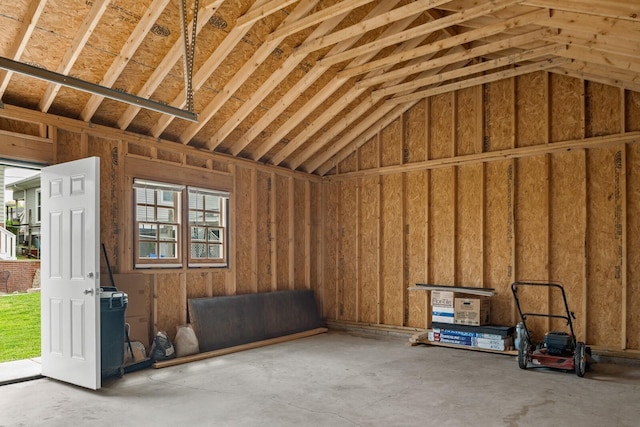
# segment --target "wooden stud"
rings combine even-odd
[[[288,266],[289,270],[288,274],[289,280],[289,289],[294,291],[295,287],[295,247],[294,243],[296,238],[295,233],[295,215],[294,208],[295,204],[294,189],[294,177],[287,177],[288,187],[288,218],[289,222],[288,233],[288,252],[289,264]]]
[[[305,273],[304,275],[305,279],[305,289],[311,289],[311,257],[312,235],[311,212],[311,185],[310,181],[305,181],[305,212],[304,216],[305,226],[305,233],[304,237],[305,241],[305,267],[304,265]]]
[[[271,291],[277,291],[277,234],[279,231],[277,227],[276,213],[276,198],[278,197],[275,172],[271,172],[269,178],[271,183],[270,190],[271,193],[269,211],[270,209],[270,217],[269,219],[271,224],[269,237],[270,241],[271,269]]]
[[[257,188],[258,184],[258,174],[256,168],[251,168],[251,189],[250,187],[251,194],[251,221],[252,227],[250,231],[251,235],[251,275],[253,292],[258,292],[258,192]]]

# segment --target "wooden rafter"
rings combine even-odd
[[[167,53],[140,90],[137,95],[144,98],[149,98],[157,89],[183,54],[183,41],[179,38]],[[216,0],[199,11],[199,18],[196,31],[198,33],[202,30],[209,20],[215,13],[224,0]],[[141,109],[135,106],[129,106],[117,122],[120,129],[126,129]],[[189,24],[189,32],[190,32],[194,21]],[[201,86],[194,85],[194,92]],[[186,100],[186,94],[183,95]]]
[[[468,20],[500,10],[517,3],[523,0],[497,0],[494,2],[484,3],[473,8],[455,14],[449,15],[422,25],[417,26],[386,38],[382,40],[378,40],[341,53],[324,58],[323,63],[327,65],[331,65],[339,63],[356,56],[361,55],[373,50],[378,50],[382,47],[391,46],[406,40],[428,33],[444,29]]]
[[[124,44],[122,49],[100,81],[100,85],[110,87],[114,84],[133,56],[144,39],[144,37],[151,29],[160,15],[168,4],[170,0],[154,0],[147,10],[145,14],[140,20],[128,39]],[[85,105],[80,115],[82,121],[89,121],[92,117],[105,97],[93,95]]]
[[[230,152],[238,154],[245,147],[265,128],[279,115],[305,90],[326,72],[327,67],[316,64],[288,93],[259,120],[233,145]],[[256,161],[264,155],[281,139],[277,137],[271,138],[261,146],[253,157]],[[397,4],[399,0],[389,0],[375,7],[368,15],[375,16],[391,9]],[[333,47],[330,52],[346,50],[361,38],[357,36],[340,43]],[[312,17],[318,14],[322,14],[323,10],[309,17]],[[324,94],[330,90],[323,90]]]
[[[5,56],[14,60],[19,60],[23,53],[47,2],[46,0],[32,0],[30,3],[24,18],[23,23],[16,37],[14,43]],[[0,83],[0,99],[5,91],[13,73],[0,71],[0,76],[3,76]]]
[[[392,64],[397,64],[429,54],[439,50],[448,48],[484,38],[490,35],[499,34],[507,28],[518,26],[524,26],[549,18],[549,10],[539,10],[521,15],[503,22],[490,26],[460,34],[457,36],[448,38],[438,42],[418,47],[410,51],[397,54],[393,54],[357,67],[349,67],[342,71],[340,75],[349,77],[365,73]]]
[[[106,10],[111,0],[97,0],[94,4],[78,29],[78,33],[67,50],[57,70],[58,73],[66,75],[70,72],[77,59],[104,13]],[[43,112],[47,112],[60,89],[61,85],[50,83],[47,88],[39,103],[39,109]]]
[[[282,41],[285,37],[283,37],[266,42],[261,45],[252,56],[225,86],[223,90],[215,96],[213,100],[200,112],[200,122],[192,124],[183,131],[179,138],[182,143],[187,144],[204,125],[211,118],[242,85],[265,60],[271,53]],[[305,15],[317,4],[319,0],[302,0],[294,10],[279,26],[285,25],[289,22],[294,21]]]
[[[374,77],[366,77],[356,83],[356,86],[373,86],[383,82],[395,79],[402,76],[407,76],[431,69],[452,64],[458,62],[490,55],[502,51],[518,47],[526,44],[535,39],[549,35],[557,34],[557,30],[549,29],[540,29],[532,32],[472,48],[466,51],[459,51],[427,61],[418,61],[415,64],[396,69]]]
[[[281,164],[284,160],[290,156],[324,126],[328,123],[341,111],[353,101],[359,97],[365,90],[363,89],[352,88],[332,106],[328,108],[308,126],[273,157],[272,162],[275,164]],[[421,43],[422,39],[413,39],[399,46],[395,51],[398,52],[414,48],[417,44]],[[347,79],[345,78],[335,77],[334,81],[339,88]],[[439,34],[433,34],[425,37],[430,41],[435,40],[442,36]],[[313,106],[316,108],[323,102],[315,102]]]
[[[194,91],[197,91],[215,71],[236,46],[245,36],[252,27],[246,25],[241,28],[237,27],[233,27],[229,33],[215,50],[202,65],[193,77],[193,83]],[[174,117],[168,116],[162,116],[151,129],[151,134],[156,137],[160,137],[162,133],[172,121]],[[186,93],[182,92],[169,104],[181,108],[186,104]],[[269,0],[257,0],[249,11],[250,12],[255,8],[259,8]]]

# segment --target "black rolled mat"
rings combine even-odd
[[[188,299],[188,305],[191,322],[199,342],[200,352],[206,352],[273,338],[319,328],[324,326],[318,308],[313,291],[309,290],[296,290],[242,295]]]

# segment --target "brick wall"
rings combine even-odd
[[[19,260],[15,261],[0,261],[0,271],[8,270],[10,273],[8,284],[8,293],[19,292],[24,292],[33,287],[33,282],[36,271],[40,269],[40,261],[30,260]],[[4,282],[0,282],[0,292],[5,292]]]

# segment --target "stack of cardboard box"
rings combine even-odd
[[[493,350],[504,351],[512,347],[513,343],[511,335],[504,335],[481,327],[490,324],[490,298],[462,294],[450,291],[431,290],[432,322],[433,328],[428,335],[428,341]]]

